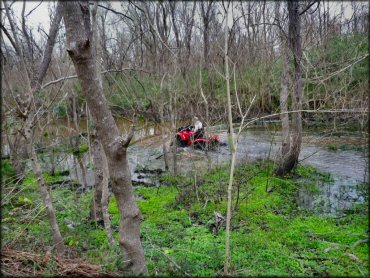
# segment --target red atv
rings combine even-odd
[[[213,149],[219,145],[219,136],[217,135],[210,134],[206,136],[204,134],[204,130],[202,129],[196,132],[193,131],[193,126],[187,126],[178,128],[176,135],[177,142],[178,146],[183,147],[191,146],[193,144],[195,148],[201,149],[202,150],[206,149],[206,148],[210,150]]]

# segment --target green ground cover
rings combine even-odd
[[[260,163],[249,165],[240,165],[235,174],[234,199],[234,211],[232,221],[231,244],[232,268],[230,273],[234,275],[303,276],[325,275],[336,276],[368,276],[369,252],[367,244],[353,245],[358,241],[368,237],[368,213],[366,204],[355,206],[342,217],[331,217],[314,214],[297,206],[295,201],[296,191],[303,178],[330,182],[330,177],[307,166],[300,166],[294,175],[283,179],[272,176],[272,168]],[[226,215],[226,189],[228,178],[228,168],[220,168],[210,171],[199,178],[196,187],[191,178],[162,176],[160,187],[139,187],[135,189],[143,219],[141,227],[143,243],[150,275],[184,275],[209,276],[223,273],[225,226],[221,225],[215,229],[215,212]],[[104,270],[116,272],[122,268],[120,251],[117,246],[109,246],[104,229],[88,219],[90,205],[92,198],[92,191],[84,194],[66,189],[53,189],[52,194],[55,209],[65,243],[81,257],[94,264],[102,265]],[[2,245],[38,253],[46,251],[52,241],[46,216],[34,178],[29,175],[17,190],[8,195],[12,184],[4,182],[2,214]],[[119,217],[115,199],[111,198],[109,206],[115,239],[118,240]],[[3,178],[10,170],[8,163],[3,164]],[[57,178],[46,176],[47,183]],[[53,274],[53,264],[49,269],[47,274]]]

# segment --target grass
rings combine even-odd
[[[329,275],[334,276],[367,276],[369,263],[367,244],[362,244],[353,248],[354,243],[368,237],[367,231],[368,227],[367,209],[366,205],[357,205],[343,217],[339,218],[318,215],[299,209],[295,202],[295,194],[302,178],[314,181],[330,182],[331,177],[311,167],[299,167],[291,178],[275,178],[264,164],[257,163],[253,165],[241,165],[236,169],[233,204],[235,208],[231,224],[232,229],[231,236],[232,275],[297,276]],[[214,211],[226,215],[226,189],[229,171],[225,168],[217,168],[200,177],[197,187],[185,178],[162,176],[163,185],[156,187],[136,187],[135,191],[143,219],[141,227],[142,240],[150,275],[166,276],[171,275],[185,275],[204,276],[219,275],[223,273],[225,227],[223,225],[216,233],[214,229]],[[54,189],[52,195],[56,213],[65,244],[92,263],[102,265],[104,270],[119,272],[122,266],[122,259],[118,246],[109,246],[105,230],[88,220],[89,209],[92,199],[92,192],[82,194],[64,189]],[[39,252],[43,252],[52,242],[45,211],[33,177],[28,175],[20,186],[20,193],[14,194],[3,208],[3,246],[14,240],[18,249]],[[114,236],[118,240],[119,216],[115,198],[111,197],[109,205]],[[267,182],[269,187],[269,193],[265,191]]]

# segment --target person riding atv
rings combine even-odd
[[[204,130],[203,125],[201,121],[199,121],[198,117],[194,116],[193,121],[194,119],[194,129],[193,127],[194,135],[194,139],[196,139],[204,137]]]
[[[176,135],[177,142],[178,146],[183,147],[194,145],[195,148],[204,149],[213,149],[219,145],[219,137],[216,135],[210,134],[205,137],[203,125],[196,116],[194,118],[194,126],[190,125],[178,128]]]

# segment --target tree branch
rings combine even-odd
[[[15,42],[8,31],[7,30],[2,24],[0,27],[1,29],[9,40],[12,45],[17,53],[19,56],[20,54],[18,53],[18,49]]]
[[[27,17],[34,11],[42,4],[43,0],[41,0],[39,4],[34,8],[26,15],[24,16]]]
[[[32,48],[29,36],[26,28],[26,24],[25,15],[24,16],[26,6],[26,2],[27,1],[23,0],[22,15],[22,22],[21,20],[22,31],[26,40],[28,51],[28,55],[31,61],[33,60],[33,57]],[[33,68],[33,65],[32,66]]]
[[[300,13],[299,15],[301,16],[302,15],[308,10],[316,3],[318,3],[319,6],[320,2],[321,1],[313,1],[313,2],[307,5],[305,9],[301,12]]]
[[[98,7],[105,9],[114,13],[115,14],[120,15],[132,21],[133,22],[135,21],[130,17],[123,13],[117,11],[111,8],[104,6],[100,4],[97,4]],[[91,5],[95,5],[95,3],[88,3]]]
[[[130,132],[125,140],[122,145],[122,147],[127,148],[132,139],[134,135],[135,128],[135,124],[134,123],[131,125],[131,129]]]
[[[49,86],[66,80],[74,79],[78,77],[77,75],[70,75],[72,76],[62,77],[60,78],[49,82],[42,85],[40,89],[44,89]],[[133,70],[134,71],[141,71],[147,73],[153,73],[151,72],[143,69],[127,68],[123,68],[121,69],[113,69],[102,71],[101,74],[104,74],[114,72],[120,72]]]
[[[39,72],[37,78],[37,82],[36,89],[37,91],[40,87],[42,82],[45,76],[50,63],[53,50],[55,43],[56,38],[60,23],[62,17],[61,14],[61,7],[62,9],[60,2],[58,2],[56,9],[55,15],[52,22],[49,33],[48,37],[43,56],[43,59],[39,69]]]

